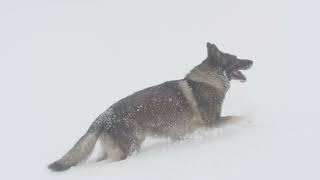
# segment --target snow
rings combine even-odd
[[[142,1],[81,1],[67,0],[61,1],[14,0],[0,2],[0,99],[1,167],[0,179],[105,179],[271,179],[320,179],[318,170],[320,159],[318,104],[320,88],[317,78],[319,74],[318,48],[319,36],[318,12],[319,2],[310,0],[304,1],[255,1],[251,0],[231,1]],[[63,155],[82,135],[97,116],[116,101],[140,89],[166,81],[183,77],[191,68],[199,63],[206,57],[206,41],[214,43],[222,50],[240,57],[254,60],[253,68],[245,72],[247,83],[232,82],[223,107],[223,115],[239,115],[246,116],[241,121],[226,124],[211,130],[200,130],[185,140],[178,143],[165,139],[148,139],[140,152],[121,162],[102,161],[98,163],[88,162],[62,173],[50,172],[45,166]]]

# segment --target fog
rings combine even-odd
[[[319,58],[318,54],[319,30],[319,2],[310,0],[304,1],[255,1],[251,0],[231,1],[148,1],[144,0],[130,1],[69,0],[45,1],[36,0],[24,1],[4,1],[0,1],[0,83],[1,153],[2,157],[0,179],[7,179],[123,179],[295,179],[319,179],[318,164],[320,157],[318,108],[317,104],[319,88]],[[114,102],[138,90],[170,80],[183,78],[185,74],[206,57],[206,42],[214,43],[223,51],[255,61],[253,67],[245,73],[248,79],[247,83],[233,82],[223,105],[223,114],[247,116],[244,121],[208,131],[195,133],[187,140],[180,143],[173,143],[167,140],[148,139],[141,152],[123,161],[111,163],[107,161],[96,163],[90,162],[61,173],[52,173],[45,167],[66,152],[86,130],[94,119]]]

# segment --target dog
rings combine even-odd
[[[139,150],[141,144],[147,136],[167,137],[176,140],[180,140],[186,135],[200,128],[208,128],[212,127],[222,119],[221,114],[221,110],[224,99],[229,88],[231,80],[238,80],[242,82],[246,81],[246,76],[240,71],[249,69],[252,65],[253,61],[245,59],[240,59],[233,55],[220,51],[215,44],[207,43],[207,57],[203,62],[192,69],[183,79],[170,81],[138,91],[120,100],[111,106],[96,118],[87,131],[73,147],[60,159],[49,165],[48,168],[54,171],[61,171],[66,170],[89,157],[94,148],[97,141],[101,142],[103,151],[102,156],[99,160],[103,160],[108,158],[115,161],[123,160],[134,152]]]

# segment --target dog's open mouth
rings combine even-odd
[[[251,68],[251,67],[253,63],[253,61],[249,60],[242,60],[241,59],[242,63],[241,62],[237,68],[236,68],[230,73],[231,79],[235,80],[239,80],[241,82],[245,82],[247,80],[245,76],[240,70],[246,70],[250,68]]]
[[[231,74],[231,79],[235,80],[239,80],[241,82],[245,82],[247,80],[243,73],[239,70],[237,71],[233,71]]]

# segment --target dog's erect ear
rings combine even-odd
[[[219,50],[215,44],[210,44],[212,43],[207,42],[207,48],[208,58],[213,58],[220,57],[220,52]]]

